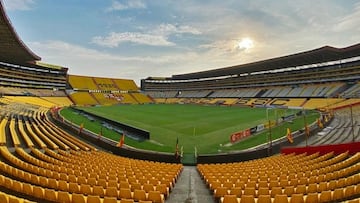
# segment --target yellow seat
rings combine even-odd
[[[153,185],[149,183],[145,183],[143,186],[143,191],[144,189],[147,193],[151,191],[154,191],[155,189]]]
[[[28,183],[23,183],[23,193],[25,193],[27,195],[32,195],[33,193],[33,185],[32,185]]]
[[[272,201],[271,200],[271,196],[269,195],[259,195],[257,201],[257,203],[271,203]]]
[[[34,186],[33,189],[33,196],[37,197],[35,198],[43,199],[44,197],[44,189],[42,187],[38,186]]]
[[[133,197],[135,201],[146,200],[147,200],[146,192],[143,190],[137,190],[137,188],[134,192]]]
[[[64,191],[58,191],[58,201],[62,203],[71,203],[71,197],[69,193]]]
[[[243,194],[246,195],[253,195],[255,198],[256,194],[256,191],[254,187],[245,187],[244,192]]]
[[[317,203],[319,198],[318,195],[318,193],[309,193],[306,195],[305,202],[306,203]]]
[[[118,182],[115,180],[109,180],[107,183],[107,187],[113,187],[118,188]],[[126,188],[124,186],[122,186],[123,182],[124,181],[121,181],[120,186],[120,188]],[[124,182],[128,184],[127,185],[129,184],[126,182]]]
[[[333,199],[333,201],[337,201],[342,199],[343,197],[344,199],[344,192],[343,188],[338,188],[334,190],[332,195]]]
[[[105,196],[112,197],[116,197],[117,199],[118,195],[118,191],[116,187],[108,187],[107,189],[106,187]]]
[[[316,183],[311,183],[313,184],[309,184],[307,188],[307,193],[317,193],[318,189],[318,188]]]
[[[105,193],[103,187],[104,186],[93,186],[93,195],[97,196],[104,197]]]
[[[87,203],[101,203],[101,200],[99,196],[93,196],[91,195],[87,197]]]
[[[226,195],[222,198],[221,199],[221,203],[239,203],[239,202],[236,195]]]
[[[57,192],[53,189],[51,189],[45,188],[44,197],[46,200],[51,201],[57,201]]]
[[[86,197],[82,194],[72,194],[71,197],[73,203],[86,203],[85,198]]]
[[[85,195],[91,195],[92,193],[92,189],[90,185],[85,184],[81,184],[80,187],[80,193],[84,194]]]
[[[108,187],[107,186],[107,181],[104,179],[98,179],[97,184],[98,185],[102,186],[104,188]]]
[[[355,185],[350,185],[346,187],[344,192],[344,196],[345,198],[349,198],[355,195],[356,194],[355,191]]]
[[[282,188],[280,187],[273,187],[271,190],[271,197],[273,197],[273,198],[277,195],[281,195],[282,193]]]
[[[290,203],[304,203],[304,195],[302,194],[292,194],[290,199]]]
[[[288,200],[287,195],[283,194],[276,194],[274,199],[274,203],[288,203]]]
[[[232,195],[236,195],[237,197],[241,197],[242,193],[242,188],[240,187],[233,187],[235,188],[231,188],[229,194]]]
[[[270,195],[269,188],[267,187],[260,187],[258,190],[258,196],[263,195]]]
[[[117,203],[117,199],[114,197],[104,197],[103,202],[104,203]]]
[[[330,202],[332,199],[332,191],[328,190],[327,191],[323,190],[325,191],[321,191],[319,198],[319,202],[321,203]]]
[[[76,183],[74,183],[70,182],[69,185],[69,192],[72,193],[79,193],[80,192],[79,185]]]
[[[122,199],[132,199],[133,197],[133,195],[130,189],[128,188],[120,188],[119,193],[119,198]]]
[[[326,191],[327,189],[327,182],[320,182],[318,185],[318,190],[317,190],[320,194],[322,191]]]
[[[306,186],[304,185],[297,185],[296,190],[295,188],[295,193],[300,194],[306,194]]]
[[[156,191],[160,191],[161,194],[163,194],[165,198],[169,195],[169,191],[168,187],[164,184],[157,184],[155,189]]]
[[[120,200],[120,203],[134,203],[134,200],[132,199],[124,199]],[[145,202],[143,201],[139,201],[139,203],[141,202]],[[148,202],[147,200],[146,202]],[[151,201],[149,202],[151,203]]]
[[[255,203],[255,199],[254,196],[250,195],[242,195],[240,199],[240,203]]]
[[[4,193],[0,192],[0,202],[7,203],[8,203],[9,199],[8,201],[8,196]]]
[[[164,196],[158,191],[149,191],[148,196],[148,198],[146,198],[154,203],[164,203],[165,199],[164,201]]]
[[[259,181],[258,186],[258,188],[264,187],[265,189],[265,187],[268,188],[268,184],[267,181]]]
[[[217,187],[219,188],[215,189],[214,193],[214,197],[217,198],[223,197],[223,196],[228,194],[228,189],[225,187]]]
[[[96,182],[96,178],[90,178],[87,180],[87,184],[91,186],[95,186],[97,181]]]
[[[21,198],[20,198],[13,196],[9,196],[9,201],[7,202],[12,203],[22,203],[25,201]]]
[[[13,181],[12,190],[19,192],[22,192],[23,188],[23,184],[21,182],[17,181]]]
[[[295,191],[294,186],[287,186],[284,188],[284,192],[283,193],[290,197],[290,195],[291,197],[294,192],[295,194]]]

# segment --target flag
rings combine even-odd
[[[306,123],[305,128],[305,134],[306,136],[310,136],[310,129],[308,125]]]
[[[176,141],[175,152],[175,157],[178,158],[179,158],[179,150],[178,141],[179,143],[178,137]]]
[[[119,141],[118,145],[117,146],[121,148],[123,145],[125,140],[125,136],[124,133]]]
[[[84,127],[84,123],[81,123],[80,125],[78,134],[80,134],[82,131]]]
[[[289,142],[289,143],[293,143],[294,142],[293,139],[290,128],[287,128],[287,134],[286,135]]]
[[[101,128],[98,134],[98,136],[99,140],[102,135],[104,133],[102,132],[102,128]]]
[[[317,123],[320,129],[321,128],[322,130],[323,126],[323,125],[320,119],[318,117],[317,122]]]

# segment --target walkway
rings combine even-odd
[[[207,187],[205,183],[201,178],[195,166],[184,166],[183,170],[179,178],[170,194],[169,198],[167,198],[166,203],[216,203],[210,191]]]

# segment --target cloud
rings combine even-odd
[[[146,8],[146,4],[143,2],[139,0],[129,0],[129,1],[122,3],[121,3],[118,1],[113,1],[111,6],[106,10],[108,11],[119,11],[131,9],[144,9]]]
[[[104,36],[96,36],[92,38],[92,43],[103,46],[111,48],[118,47],[121,43],[128,42],[139,44],[154,46],[173,46],[176,44],[168,40],[169,36],[175,34],[189,34],[198,35],[202,33],[198,30],[190,26],[184,25],[179,26],[171,24],[161,24],[154,29],[147,32],[146,31],[142,32],[122,32],[118,33],[114,32],[109,33],[108,36],[102,37]]]
[[[98,45],[99,45],[111,48],[118,47],[120,43],[129,42],[154,46],[171,46],[175,44],[173,43],[168,41],[164,36],[158,35],[145,34],[136,32],[130,32],[118,33],[112,32],[107,36],[105,37],[97,36],[92,39],[92,42]]]
[[[146,78],[149,76],[169,76],[178,72],[179,64],[181,65],[181,70],[192,71],[194,67],[190,65],[192,61],[196,60],[200,57],[197,53],[193,52],[161,54],[128,56],[124,56],[120,54],[104,52],[74,44],[69,43],[62,41],[46,41],[44,42],[29,42],[28,44],[34,52],[40,55],[45,63],[56,64],[67,67],[69,67],[69,74],[103,77],[132,79],[138,83],[142,79]]]
[[[355,32],[356,28],[357,28],[357,32],[360,31],[360,20],[359,22],[360,16],[360,3],[358,3],[354,5],[354,7],[353,12],[352,12],[340,19],[339,18],[339,22],[334,26],[334,31],[337,32],[350,31]],[[354,29],[355,27],[355,31]]]
[[[34,0],[4,0],[3,2],[6,9],[9,10],[30,10],[32,5],[36,3],[35,2]]]

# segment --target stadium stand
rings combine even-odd
[[[294,199],[300,199],[300,202],[326,202],[325,199],[332,201],[339,201],[351,198],[357,195],[355,191],[359,184],[360,179],[358,173],[360,165],[360,154],[358,153],[352,155],[346,152],[336,155],[333,153],[329,153],[322,155],[318,153],[310,154],[298,154],[278,155],[267,158],[244,162],[224,164],[199,164],[197,167],[201,175],[208,186],[213,192],[215,198],[220,202],[227,202],[231,199],[236,202],[242,202],[249,199],[254,203],[266,198],[273,202],[279,202],[281,198],[285,198],[284,202],[294,202]],[[316,199],[313,201],[307,200],[311,198]]]
[[[148,96],[141,93],[133,80],[117,79],[107,78],[93,77],[83,76],[69,75],[68,78],[69,84],[72,88],[67,90],[69,96],[76,105],[104,105],[127,104],[137,104],[152,103],[153,101]]]
[[[360,152],[336,151],[332,143],[344,143],[360,140],[359,94],[359,44],[341,49],[325,47],[306,52],[233,67],[180,75],[175,75],[170,78],[152,78],[142,79],[141,92],[133,80],[67,75],[67,68],[37,62],[41,59],[24,45],[13,29],[0,1],[1,11],[0,26],[0,91],[2,96],[0,100],[0,202],[99,202],[103,203],[146,202],[166,202],[175,186],[183,169],[181,164],[168,163],[135,159],[114,155],[96,148],[55,124],[53,119],[50,115],[49,108],[73,105],[102,105],[160,103],[187,103],[221,105],[267,106],[292,107],[307,109],[336,110],[328,131],[324,130],[310,137],[306,144],[317,150],[320,144],[333,151],[326,153],[284,153],[249,161],[215,164],[198,164],[197,169],[216,201],[241,203],[246,202],[337,202],[341,201],[358,202],[360,193]],[[349,108],[352,114],[349,118]]]

